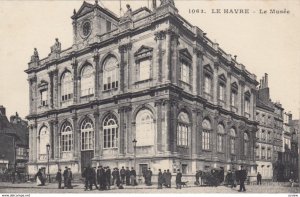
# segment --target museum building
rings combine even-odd
[[[47,166],[49,161],[50,174],[55,174],[58,168],[71,167],[73,174],[80,174],[84,166],[91,164],[92,166],[135,167],[139,175],[144,168],[150,167],[155,175],[161,169],[169,169],[173,172],[180,168],[185,175],[192,175],[197,170],[204,170],[214,168],[222,168],[226,171],[232,168],[239,169],[241,165],[246,166],[250,175],[256,173],[255,152],[257,122],[255,121],[257,85],[256,76],[246,70],[245,66],[220,48],[218,44],[211,41],[201,29],[191,24],[180,16],[173,0],[162,0],[159,5],[153,0],[151,9],[144,7],[132,11],[129,5],[125,14],[120,17],[99,5],[97,0],[94,4],[84,2],[78,11],[74,11],[72,18],[73,30],[73,46],[62,51],[58,38],[51,48],[51,53],[45,59],[40,59],[36,48],[29,64],[29,68],[25,71],[28,75],[30,103],[29,122],[29,140],[30,148],[28,169],[30,174],[36,173],[39,168]]]

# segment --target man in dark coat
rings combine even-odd
[[[91,168],[91,174],[92,172],[91,178],[90,176],[92,186],[95,185],[96,189],[98,189],[97,182],[96,178],[97,180],[96,167],[92,167],[94,168]]]
[[[112,185],[115,185],[116,179],[117,177],[116,172],[117,174],[116,169],[117,168],[114,168],[112,174]]]
[[[117,167],[116,169],[116,184],[119,188],[121,182],[119,169]]]
[[[111,180],[111,171],[108,165],[106,168],[105,175],[106,173],[106,186],[108,190],[110,190]]]
[[[136,180],[136,172],[132,166],[130,173],[130,182],[132,186],[133,186],[137,185]]]
[[[176,178],[176,189],[181,189],[181,182],[182,174],[178,168]]]
[[[130,185],[130,172],[129,167],[126,167],[125,175],[126,179],[126,184],[127,186]]]
[[[58,183],[58,189],[61,189],[62,176],[61,169],[59,169],[56,175],[56,180]]]
[[[151,186],[152,185],[151,181],[152,177],[152,172],[150,168],[149,167],[146,173],[147,185],[147,186]]]
[[[246,181],[247,177],[247,173],[243,166],[241,166],[240,175],[240,189],[238,190],[239,192],[246,191],[244,183]]]
[[[158,178],[158,189],[162,189],[162,185],[164,181],[163,179],[163,175],[161,171],[161,169],[159,169]]]
[[[125,171],[126,172],[124,168],[124,166],[122,166],[122,169],[120,171],[121,180],[122,184],[125,184],[125,179],[126,175]]]
[[[171,188],[171,181],[172,175],[169,170],[169,168],[166,173],[166,177],[165,182],[167,187],[170,188]]]
[[[104,168],[101,167],[103,166],[100,166],[97,171],[97,177],[98,179],[100,184],[99,189],[101,190],[105,190],[106,186],[105,180],[106,182],[105,172]]]
[[[72,183],[73,175],[71,169],[72,168],[68,168],[68,189],[73,189]]]
[[[166,186],[167,186],[166,183],[166,171],[165,169],[162,175],[163,177],[162,176],[163,180],[163,185]]]
[[[200,171],[196,171],[195,177],[196,179],[195,184],[198,185],[199,185]]]
[[[68,167],[66,165],[64,172],[63,171],[64,184],[64,188],[68,188],[68,179],[69,175],[68,171]]]
[[[85,180],[85,192],[88,188],[88,182],[87,173],[87,169],[88,168],[84,167],[82,172],[82,176]]]
[[[258,171],[257,178],[257,185],[261,185],[261,183],[262,177],[260,173]]]

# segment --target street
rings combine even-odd
[[[57,183],[48,183],[44,186],[38,186],[34,183],[15,183],[15,184],[4,182],[0,182],[0,193],[238,193],[238,187],[233,189],[226,187],[227,186],[209,187],[207,186],[197,187],[190,185],[181,189],[176,189],[174,185],[170,188],[157,189],[157,185],[153,185],[148,187],[144,185],[132,186],[125,186],[123,190],[119,189],[115,186],[111,187],[111,190],[101,191],[95,189],[91,191],[84,191],[84,185],[79,183],[73,183],[73,189],[57,189]],[[263,185],[246,185],[246,193],[300,193],[300,187],[289,187],[288,184],[283,185],[273,184]]]

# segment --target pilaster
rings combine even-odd
[[[78,158],[78,154],[80,153],[80,132],[78,126],[78,121],[77,123],[78,118],[76,114],[75,113],[72,117],[74,130],[73,135],[74,133],[73,138],[73,145],[74,143],[73,152],[73,158],[76,159]]]
[[[163,140],[162,123],[163,119],[162,121],[162,106],[163,102],[162,100],[158,100],[156,101],[155,102],[155,106],[157,110],[157,121],[156,119],[157,127],[157,142],[156,144],[157,148],[156,148],[158,153],[164,152],[163,151],[163,143],[162,139]]]
[[[99,83],[99,61],[100,57],[99,53],[97,49],[95,49],[94,52],[93,61],[94,59],[95,67],[95,72],[94,77],[95,75],[94,90],[95,90],[94,92],[96,100],[98,97],[99,99],[99,88],[101,87]]]
[[[94,111],[93,116],[94,116],[95,128],[94,133],[95,131],[95,141],[94,139],[95,147],[95,151],[94,158],[97,159],[100,157],[100,147],[101,149],[100,145],[101,147],[100,139],[103,139],[100,137],[99,124],[100,124],[99,121],[99,116],[100,114],[98,108]]]
[[[163,40],[167,39],[166,38],[166,32],[164,31],[159,31],[154,33],[155,37],[156,38],[154,38],[157,44],[156,47],[157,47],[156,54],[156,59],[155,59],[157,67],[157,82],[160,83],[162,82],[163,74],[163,50],[162,48]]]
[[[76,58],[74,56],[72,59],[72,63],[71,63],[73,70],[73,100],[74,104],[76,104],[78,100],[78,76],[77,72],[78,62]]]

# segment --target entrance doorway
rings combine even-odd
[[[83,168],[88,166],[90,165],[91,167],[92,163],[92,159],[94,156],[94,150],[91,150],[87,151],[81,151],[81,172],[83,172]]]

